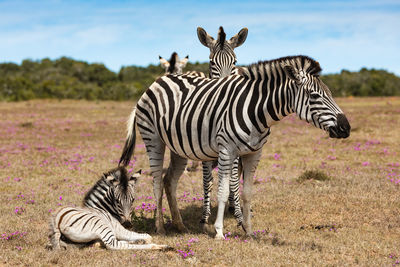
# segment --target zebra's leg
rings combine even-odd
[[[125,229],[118,221],[113,218],[112,219],[112,224],[117,239],[119,240],[135,242],[144,240],[143,241],[148,244],[151,242],[152,238],[149,234],[145,233],[138,233]]]
[[[239,164],[240,164],[239,160],[240,158],[239,157],[235,159],[233,163],[232,174],[230,181],[230,185],[229,204],[229,210],[234,213],[233,214],[237,221],[238,225],[238,226],[242,225],[243,217],[241,208],[240,203],[240,199],[239,188],[240,180],[241,168],[239,171]]]
[[[206,231],[205,227],[208,222],[209,217],[211,214],[211,208],[210,193],[212,189],[213,185],[212,166],[213,162],[211,161],[207,161],[209,162],[202,162],[203,167],[203,188],[204,192],[203,207],[202,218],[200,222],[202,228],[205,233]]]
[[[187,232],[187,228],[184,226],[178,207],[176,196],[177,183],[178,183],[180,177],[184,171],[187,163],[187,159],[181,157],[175,153],[171,151],[171,158],[169,167],[167,173],[164,178],[164,182],[165,190],[169,205],[172,218],[172,224],[181,232]]]
[[[46,245],[46,248],[50,250],[54,249],[57,250],[61,248],[61,234],[60,230],[57,226],[56,222],[55,221],[57,214],[54,215],[50,217],[49,226],[49,236],[48,234],[49,240],[49,244]]]
[[[163,164],[165,148],[165,144],[157,137],[153,136],[146,136],[146,133],[142,133],[142,137],[144,142],[146,146],[147,154],[149,159],[151,171],[153,178],[153,190],[155,197],[157,207],[156,212],[155,220],[156,232],[163,235],[165,234],[164,222],[163,220],[162,207],[163,185],[162,178]]]
[[[223,223],[225,208],[229,195],[229,185],[230,179],[232,172],[232,168],[233,162],[235,158],[230,152],[224,149],[219,152],[218,165],[218,195],[217,193],[218,199],[218,208],[217,217],[214,225],[216,230],[216,234],[215,239],[224,239],[223,230]]]
[[[114,234],[110,236],[106,236],[102,238],[101,239],[107,249],[114,250],[158,250],[167,249],[171,248],[167,245],[149,244],[133,244],[128,241],[121,241],[116,238]]]
[[[261,149],[253,153],[242,156],[243,170],[243,192],[242,196],[243,200],[243,227],[246,232],[246,235],[250,236],[252,234],[251,217],[251,203],[252,193],[253,179],[254,173],[257,167],[261,154]]]
[[[106,246],[107,249],[114,250],[167,250],[172,249],[171,247],[167,245],[151,244],[133,244],[127,241],[123,241],[117,240],[114,246]]]

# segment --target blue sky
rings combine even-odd
[[[195,29],[200,26],[215,38],[219,26],[224,26],[228,39],[245,26],[250,30],[245,44],[235,49],[239,65],[291,55],[307,55],[319,61],[323,69],[323,73],[336,73],[344,69],[356,71],[363,67],[385,69],[400,75],[400,1],[367,1],[251,1],[212,1],[208,0],[196,1],[61,1],[54,0],[32,1],[0,1],[0,62],[13,62],[18,63],[27,58],[35,60],[47,57],[54,59],[65,56],[90,62],[101,62],[114,71],[119,71],[120,66],[158,64],[158,54],[168,58],[174,50],[181,56],[189,55],[191,61],[208,62],[209,49],[199,43]]]

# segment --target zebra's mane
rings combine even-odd
[[[107,177],[111,176],[115,178],[114,179],[119,181],[119,185],[121,189],[125,192],[127,191],[129,179],[127,171],[125,167],[120,166],[120,167],[115,168],[103,174],[99,180],[96,183],[85,195],[84,200],[83,198],[83,203],[86,203],[87,199],[88,201],[91,195],[96,191],[98,192],[97,188],[102,187],[100,188],[104,188],[104,183],[109,185],[109,181],[107,181]],[[100,190],[103,191],[105,190]]]
[[[173,73],[175,69],[176,60],[177,56],[177,53],[175,52],[173,52],[169,61],[170,64],[167,71],[170,73]]]
[[[226,32],[225,34],[224,30],[222,26],[220,26],[218,34],[217,45],[219,45],[219,46],[221,50],[224,49],[224,46],[226,38]]]
[[[282,68],[285,66],[289,65],[293,67],[298,70],[303,70],[303,71],[312,75],[318,75],[322,70],[318,62],[311,58],[307,56],[301,55],[296,56],[289,56],[271,60],[261,61],[257,63],[252,64],[244,68],[242,74],[249,77],[251,79],[256,79],[263,78],[265,73],[265,67],[274,68],[278,67]]]

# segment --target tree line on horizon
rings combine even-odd
[[[116,73],[106,68],[103,64],[95,63],[91,64],[65,57],[53,60],[47,58],[36,61],[25,59],[20,65],[13,63],[0,63],[0,101],[17,101],[35,99],[76,99],[99,100],[130,100],[139,98],[146,89],[159,77],[164,74],[164,70],[158,65],[151,64],[146,67],[134,66],[124,66]],[[344,70],[337,74],[320,75],[322,79],[331,90],[334,96],[400,96],[400,77],[385,70],[369,69],[363,68],[357,72],[352,72]],[[203,72],[208,75],[209,63],[189,62],[184,71],[194,70]]]

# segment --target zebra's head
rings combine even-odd
[[[182,74],[183,70],[186,65],[188,61],[189,56],[187,56],[183,59],[181,60],[176,52],[173,52],[169,61],[168,61],[160,56],[159,57],[160,62],[161,66],[165,69],[165,74]]]
[[[210,78],[222,78],[230,75],[234,73],[236,61],[237,61],[236,56],[234,52],[234,48],[238,47],[244,43],[247,37],[248,29],[246,28],[241,29],[238,34],[234,35],[230,40],[226,40],[226,35],[222,26],[218,30],[218,36],[217,40],[210,36],[203,28],[199,27],[197,29],[197,34],[199,39],[202,44],[210,49]]]
[[[318,62],[308,57],[302,56],[289,59],[289,64],[284,66],[283,69],[288,77],[296,87],[294,101],[292,105],[294,110],[301,119],[313,124],[315,127],[320,128],[328,132],[331,138],[347,138],[350,134],[351,127],[346,117],[340,108],[333,99],[331,92],[327,85],[325,85],[319,76],[321,68]]]
[[[125,167],[118,167],[103,175],[106,182],[109,186],[107,195],[113,200],[114,208],[117,218],[121,224],[127,227],[131,225],[131,215],[133,211],[133,203],[135,199],[135,189],[137,180],[140,176],[141,170],[129,176]]]

